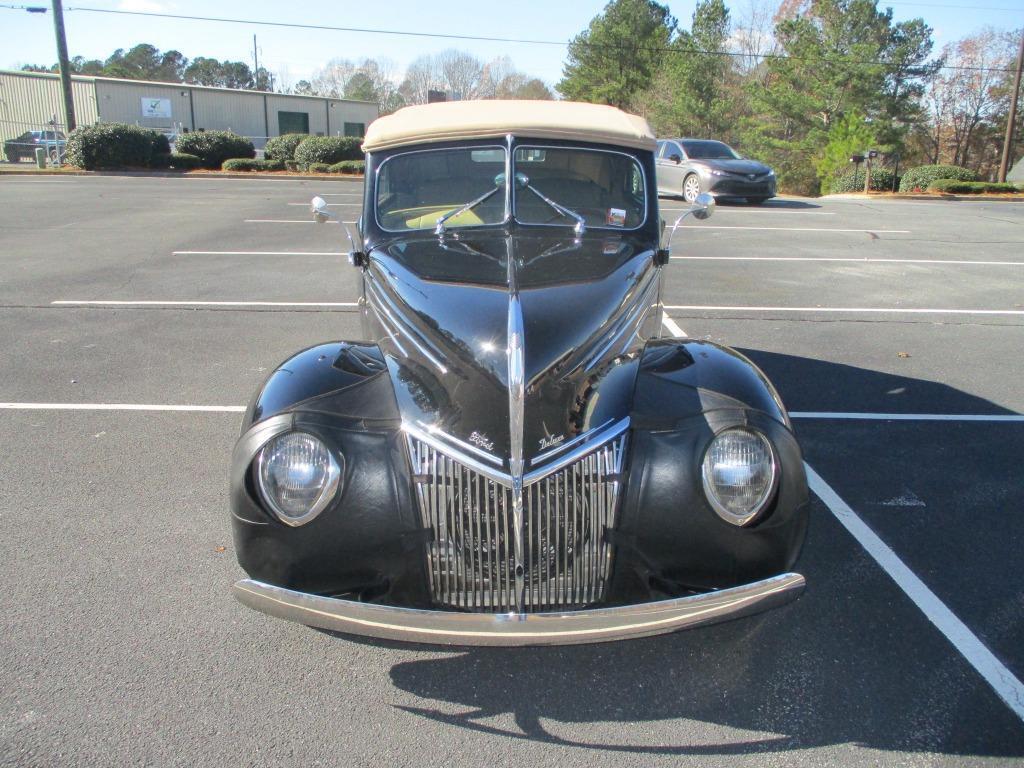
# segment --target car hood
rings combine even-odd
[[[560,227],[556,233],[539,235],[490,230],[450,233],[444,239],[424,234],[390,240],[372,249],[365,274],[368,320],[378,331],[404,422],[486,452],[508,468],[513,440],[521,438],[526,463],[588,431],[620,420],[628,414],[638,359],[644,340],[657,328],[658,272],[650,246],[623,233],[589,233],[577,243]],[[515,327],[513,320],[521,324],[522,377],[511,376]],[[513,398],[518,377],[525,383],[520,429],[516,429]]]
[[[721,170],[742,175],[752,174],[751,173],[759,175],[771,171],[770,167],[757,161],[746,159],[709,159],[707,160],[696,160],[695,163],[712,169]]]

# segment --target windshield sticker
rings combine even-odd
[[[607,213],[606,224],[613,226],[625,226],[626,212],[624,209],[610,208]]]

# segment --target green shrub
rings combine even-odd
[[[852,168],[832,179],[829,185],[828,192],[832,194],[838,194],[864,191],[866,169],[862,167],[858,171]],[[875,191],[892,191],[894,177],[893,170],[886,168],[872,168],[870,190]]]
[[[166,169],[170,167],[171,153],[156,153],[152,156],[149,167],[156,169]]]
[[[939,179],[928,185],[928,191],[956,194],[1003,193],[1013,193],[1017,191],[1014,184],[1004,183],[961,181],[956,179]]]
[[[236,172],[265,171],[277,171],[284,170],[284,161],[280,160],[266,160],[246,158],[233,158],[224,161],[222,165],[222,170]]]
[[[299,144],[295,151],[294,158],[300,169],[307,170],[314,163],[334,164],[346,160],[359,160],[363,158],[361,147],[362,139],[355,137],[321,137],[315,136],[308,138]]]
[[[306,170],[313,173],[323,173],[325,174],[330,172],[330,165],[322,162],[315,162],[308,164],[305,169]]]
[[[196,131],[178,136],[175,148],[180,152],[194,155],[200,158],[202,167],[210,169],[219,169],[225,160],[236,158],[255,158],[255,147],[249,139],[228,131]]]
[[[275,137],[268,140],[265,147],[264,154],[265,159],[287,161],[294,160],[295,151],[300,143],[309,138],[308,134],[293,133]]]
[[[77,127],[68,137],[66,149],[66,160],[72,165],[89,170],[105,168],[112,169],[131,167],[160,167],[152,164],[162,162],[161,156],[171,153],[167,137],[158,131],[122,123],[101,123],[96,125]]]
[[[908,169],[902,177],[899,188],[899,192],[910,192],[927,189],[932,182],[942,179],[947,179],[961,181],[976,181],[976,173],[970,169],[948,165],[926,165]]]
[[[344,160],[329,166],[329,172],[333,173],[348,174],[363,174],[365,170],[365,162],[362,160]]]
[[[284,160],[285,170],[292,171],[296,171],[300,169],[297,162],[293,160]]]
[[[171,167],[178,170],[191,170],[201,167],[201,159],[195,155],[184,153],[172,153],[169,158]]]

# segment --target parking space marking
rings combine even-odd
[[[838,495],[810,466],[805,463],[809,487],[847,530],[943,635],[947,638],[960,654],[985,680],[1014,713],[1024,722],[1024,685],[1012,673],[979,639],[905,564],[898,556]]]
[[[341,252],[305,252],[283,251],[173,251],[171,255],[214,255],[237,256],[245,255],[262,256],[344,256],[345,254]]]
[[[663,326],[674,336],[680,338],[685,338],[688,336],[684,330],[667,314],[663,313],[662,322]]]
[[[236,413],[245,411],[246,406],[190,405],[119,404],[105,403],[43,403],[21,402],[0,402],[0,410],[74,410],[97,411],[161,411],[184,412],[225,412]]]
[[[1024,316],[1024,310],[949,309],[929,308],[877,308],[805,307],[737,306],[702,305],[666,305],[664,309],[675,310],[758,312],[848,313],[911,314],[991,315],[1002,316]]]
[[[680,229],[740,230],[753,231],[767,231],[829,233],[890,234],[911,234],[910,230],[857,229],[833,228],[789,227],[773,227],[730,225],[717,225],[696,224],[692,225],[679,225]]]
[[[776,262],[827,262],[867,264],[876,263],[941,264],[954,265],[1009,266],[1019,266],[1024,267],[1024,261],[1001,261],[925,259],[832,257],[768,257],[746,256],[671,256],[671,260],[710,261],[753,261]]]
[[[264,301],[223,301],[139,300],[135,301],[119,300],[59,300],[50,302],[55,306],[149,306],[196,307],[215,306],[240,307],[358,307],[358,303],[350,302],[286,302]]]
[[[797,419],[892,421],[937,421],[960,422],[1024,422],[1024,415],[1014,414],[923,414],[840,412],[789,412],[790,417]]]
[[[798,214],[804,216],[834,216],[837,212],[811,211],[779,207],[775,208],[771,207],[767,208],[728,208],[720,206],[716,206],[715,211],[715,215],[726,213],[736,213],[745,214],[749,213],[775,215],[781,213],[785,213]],[[659,207],[660,212],[681,213],[693,210],[690,208],[681,208]]]
[[[336,203],[326,203],[327,206],[332,207],[362,207],[362,202],[346,203],[338,202]],[[310,202],[302,202],[298,203],[289,201],[288,206],[301,206],[310,207]]]
[[[314,224],[319,223],[309,219],[292,220],[270,219],[245,219],[242,223],[271,223],[294,224]],[[338,221],[328,221],[323,224],[338,224]],[[344,221],[345,224],[357,224],[357,221]]]

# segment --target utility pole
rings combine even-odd
[[[59,67],[65,114],[66,133],[70,133],[76,126],[71,79],[63,19],[62,0],[52,0],[52,8],[57,48]]]
[[[254,72],[255,89],[260,91],[260,84],[259,71],[257,47],[257,40],[255,33],[253,37]]]
[[[1013,140],[1013,135],[1016,124],[1017,108],[1022,76],[1022,64],[1024,64],[1024,30],[1022,30],[1020,46],[1017,60],[1009,114],[1004,141],[1003,151],[997,181],[1005,182],[1009,167],[1011,151]]]

